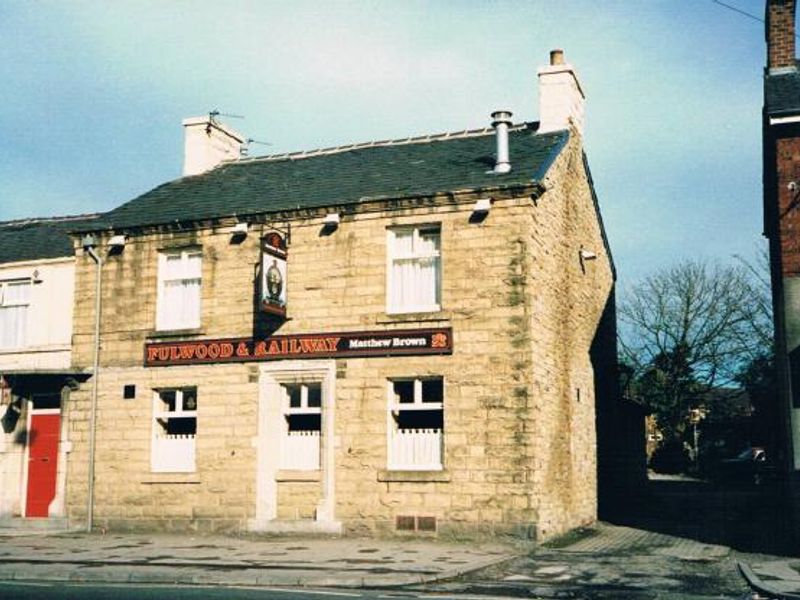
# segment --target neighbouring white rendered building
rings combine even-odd
[[[71,450],[60,411],[72,387],[86,377],[70,369],[75,265],[74,249],[67,231],[76,224],[84,224],[93,217],[30,219],[0,223],[0,424],[0,523],[15,522],[19,519],[46,519],[55,524],[64,520],[65,508],[66,454]]]

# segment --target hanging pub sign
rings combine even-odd
[[[261,245],[260,304],[262,311],[281,317],[286,317],[287,279],[287,248],[285,238],[276,231],[271,231],[262,238]]]
[[[369,332],[346,332],[271,336],[263,339],[239,338],[146,343],[145,348],[144,365],[148,367],[229,362],[246,362],[304,358],[384,357],[388,356],[453,354],[452,328],[438,328],[433,329],[373,331]]]

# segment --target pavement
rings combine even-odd
[[[459,544],[415,539],[385,540],[346,538],[267,538],[254,536],[70,533],[36,532],[6,530],[0,534],[0,580],[248,586],[358,587],[385,588],[424,584],[428,582],[451,579],[514,558],[511,547],[495,544]]]
[[[62,532],[0,529],[0,581],[49,581],[103,584],[167,584],[207,586],[399,589],[460,596],[481,595],[500,597],[661,600],[661,598],[693,600],[760,598],[800,599],[800,557],[748,553],[725,545],[645,529],[601,522],[536,548],[489,543],[460,543],[429,539],[377,539],[154,534]]]
[[[609,599],[689,599],[750,598],[750,588],[737,570],[738,553],[727,547],[659,533],[600,522],[590,529],[578,531],[552,543],[540,547],[528,554],[464,576],[457,582],[443,582],[427,586],[430,591],[454,591],[456,585],[461,592],[548,599],[552,598]]]

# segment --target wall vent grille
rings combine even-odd
[[[434,533],[437,531],[437,521],[436,517],[430,516],[419,516],[405,515],[396,517],[396,530],[399,531]]]

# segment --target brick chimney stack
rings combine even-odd
[[[795,0],[767,0],[766,15],[766,38],[768,49],[768,69],[770,73],[796,69],[795,56],[795,13],[796,7]]]

